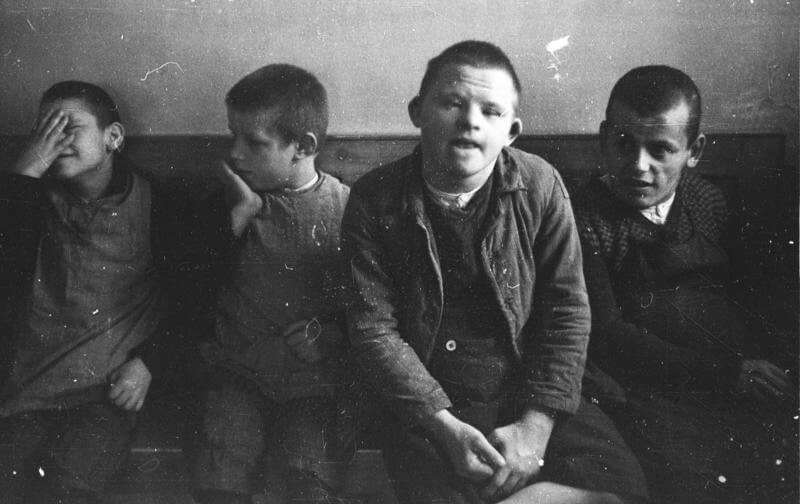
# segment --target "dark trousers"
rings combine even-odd
[[[582,401],[575,415],[562,415],[556,422],[544,456],[545,462],[539,479],[577,488],[610,493],[633,499],[646,500],[648,495],[642,470],[631,451],[607,416],[595,405]],[[452,414],[488,435],[495,428],[510,424],[518,418],[520,412],[515,412],[512,397],[514,371],[512,361],[501,345],[492,339],[475,339],[455,338],[444,342],[435,351],[430,368],[453,402]],[[485,504],[478,494],[480,488],[455,475],[445,454],[418,428],[394,436],[386,451],[388,465],[402,501],[411,504]]]
[[[64,410],[31,411],[0,419],[0,495],[6,504],[33,504],[58,502],[62,504],[98,503],[106,486],[119,469],[125,457],[132,436],[133,416],[111,404],[91,403]]]

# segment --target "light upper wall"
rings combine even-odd
[[[30,129],[42,91],[57,80],[74,79],[93,81],[109,89],[119,102],[129,134],[219,134],[227,132],[223,95],[241,76],[269,62],[291,62],[315,72],[330,92],[332,135],[386,135],[415,133],[405,113],[407,102],[415,93],[427,60],[452,43],[469,38],[489,40],[501,46],[516,64],[525,92],[520,112],[527,134],[596,133],[611,86],[627,70],[640,64],[663,63],[683,69],[696,80],[704,97],[704,128],[713,132],[748,132],[777,131],[786,133],[792,148],[798,135],[798,0],[542,0],[538,1],[434,0],[313,1],[309,0],[244,1],[240,0],[0,0],[0,134],[20,134]],[[545,49],[549,42],[568,36],[568,46],[552,54]]]

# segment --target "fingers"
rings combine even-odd
[[[109,399],[117,406],[128,411],[136,411],[140,410],[144,403],[151,379],[150,372],[140,358],[135,358],[122,365],[114,372],[110,376],[111,387],[108,394]]]
[[[481,482],[493,476],[495,472],[492,467],[487,464],[474,455],[467,457],[466,463],[466,467],[462,470],[460,475],[473,482]]]
[[[46,130],[49,128],[54,117],[62,115],[63,111],[57,108],[53,108],[43,117],[39,121],[34,129],[34,133],[41,136],[46,134]]]
[[[224,160],[220,160],[218,164],[218,169],[216,170],[216,174],[219,180],[224,183],[229,183],[235,176],[234,172],[233,172],[228,163]]]
[[[772,400],[772,395],[767,395],[763,389],[756,386],[752,386],[749,392],[751,396],[758,401],[763,402],[768,402]]]
[[[507,483],[512,475],[512,472],[510,468],[506,466],[501,468],[494,473],[486,487],[481,491],[481,495],[484,499],[491,500],[495,500],[502,495],[498,495],[498,493]]]
[[[116,403],[116,402],[122,395],[126,391],[123,387],[118,384],[114,384],[109,391],[108,395],[111,400]]]
[[[135,393],[131,393],[121,407],[126,410],[130,411],[134,410],[135,406],[138,401],[138,397]]]
[[[512,472],[511,473],[494,497],[498,499],[507,497],[519,491],[525,485],[525,478],[520,473]]]
[[[784,393],[781,387],[777,386],[764,376],[754,374],[751,378],[754,391],[759,393],[763,397],[769,398],[783,395]]]
[[[132,391],[126,387],[121,384],[115,384],[109,392],[109,397],[114,404],[122,408],[130,399],[132,395]]]
[[[45,127],[43,132],[40,135],[47,139],[57,138],[62,133],[68,122],[68,117],[60,112],[50,120]]]
[[[479,458],[485,463],[493,469],[497,470],[505,466],[506,462],[504,458],[500,453],[485,437],[476,438],[473,449]]]
[[[505,460],[500,454],[486,439],[482,434],[473,438],[468,451],[466,459],[466,465],[463,476],[473,481],[478,482],[483,481],[495,475],[496,471],[505,466]]]
[[[252,191],[251,190],[244,180],[235,172],[233,170],[226,160],[219,160],[219,170],[217,170],[217,174],[220,181],[227,187],[235,188],[240,194],[245,194]]]
[[[769,383],[769,384],[777,389],[781,392],[786,394],[791,393],[792,389],[791,383],[786,373],[772,363],[766,362],[764,366],[759,368],[760,373]]]
[[[75,138],[74,134],[66,134],[62,136],[60,140],[58,140],[55,146],[56,151],[60,154],[62,152],[73,142]]]
[[[744,368],[743,379],[745,388],[751,396],[761,401],[768,401],[777,397],[779,398],[792,393],[792,385],[786,374],[779,368],[770,362],[762,360],[745,361]]]
[[[143,406],[146,396],[146,385],[137,385],[122,383],[118,383],[112,387],[109,393],[109,399],[117,406],[127,411],[139,411]]]

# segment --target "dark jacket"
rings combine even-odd
[[[520,370],[523,384],[515,392],[516,406],[571,413],[578,407],[590,321],[588,303],[581,266],[581,250],[567,192],[556,170],[539,157],[511,148],[503,149],[493,172],[494,190],[480,247],[480,257],[495,296],[485,301],[495,303],[508,323],[505,332]],[[365,175],[353,187],[343,222],[342,248],[351,261],[354,300],[348,312],[348,331],[356,362],[366,381],[375,388],[400,418],[411,424],[452,404],[442,388],[427,370],[436,341],[442,314],[443,286],[436,245],[423,202],[422,156],[419,147],[413,154]]]

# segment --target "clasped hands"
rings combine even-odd
[[[426,426],[432,433],[445,452],[456,474],[476,484],[481,486],[480,494],[482,498],[491,501],[498,501],[516,493],[537,478],[544,464],[544,454],[553,426],[553,419],[545,413],[529,409],[517,422],[497,428],[485,437],[478,429],[458,419],[447,410],[440,410]]]

